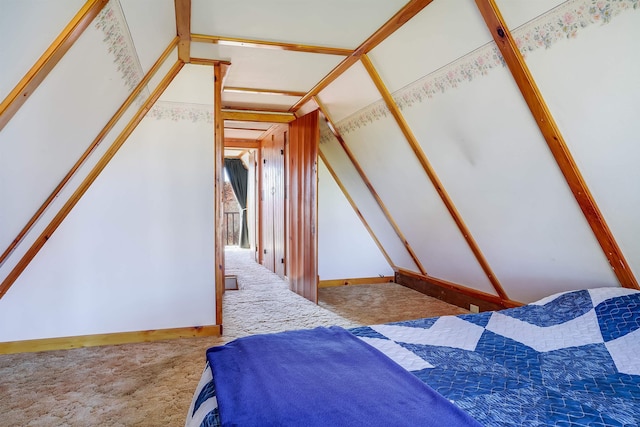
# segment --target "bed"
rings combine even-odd
[[[600,288],[560,293],[521,307],[493,312],[422,319],[349,329],[348,335],[391,362],[435,392],[445,403],[438,400],[424,405],[450,405],[463,414],[462,425],[511,426],[640,426],[640,292],[621,288]],[[225,416],[228,397],[223,402],[221,377],[235,368],[222,368],[208,354],[208,362],[195,392],[185,426],[243,425]],[[257,425],[297,425],[270,419],[269,403],[255,403],[242,391],[231,389],[231,400],[242,401],[261,421]],[[398,403],[373,396],[369,405],[376,414],[403,414],[411,410],[395,407]],[[258,357],[274,341],[292,342],[287,334],[260,335],[255,343]],[[259,363],[268,373],[272,373],[280,355]],[[259,400],[269,393],[251,382],[248,387],[255,390]],[[363,363],[363,368],[377,377],[388,368],[370,368]],[[229,353],[231,359],[243,358],[245,348]],[[256,381],[251,366],[242,374]],[[309,410],[322,409],[325,405],[320,399]],[[322,396],[322,389],[314,384],[309,389]],[[225,377],[224,382],[234,384],[244,381]],[[329,372],[340,378],[339,368],[331,367]],[[396,425],[396,421],[380,420],[380,425]],[[344,407],[351,408],[351,402],[340,396]],[[433,425],[452,425],[437,418]],[[321,329],[320,333],[332,335],[334,329]],[[230,343],[211,351],[226,351]],[[238,371],[246,363],[240,359]],[[364,422],[344,425],[370,425]],[[285,391],[293,387],[286,382]],[[431,401],[430,395],[420,401]]]

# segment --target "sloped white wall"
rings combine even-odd
[[[6,97],[62,31],[80,9],[85,2],[84,0],[44,0],[36,1],[14,0],[3,0],[0,4],[0,38],[6,42],[0,44],[0,100]]]
[[[324,125],[325,131],[320,133],[325,135],[326,140],[321,141],[319,148],[341,181],[346,190],[360,210],[378,240],[385,249],[394,266],[415,272],[419,272],[418,268],[400,239],[397,235],[381,209],[338,142]]]
[[[527,54],[526,61],[590,189],[636,278],[640,281],[640,222],[637,217],[640,210],[640,142],[640,78],[640,56],[638,46],[640,38],[640,8],[634,9],[631,1],[617,3],[604,1],[608,14],[595,10],[581,17],[569,8],[562,12],[566,20],[571,23],[566,31],[569,35],[574,31],[576,36],[569,38],[561,31],[561,37],[549,31],[546,39],[554,44],[550,49],[533,51]]]
[[[318,271],[320,280],[324,280],[386,276],[393,276],[393,271],[368,232],[331,175],[323,161],[318,160]]]
[[[111,162],[26,270],[0,302],[0,341],[5,341],[206,325],[215,324],[215,294],[213,261],[213,172],[212,125],[206,122],[174,121],[157,114],[155,118],[145,118]]]
[[[601,286],[620,286],[570,191],[500,55],[473,0],[436,1],[370,53],[370,58],[393,95],[410,127],[509,297],[524,303],[560,291]],[[596,196],[634,270],[640,266],[640,232],[634,215],[640,204],[632,185],[640,179],[635,165],[640,158],[637,148],[638,121],[632,118],[637,111],[639,61],[632,44],[638,37],[638,9],[633,1],[570,1],[556,8],[560,1],[548,0],[531,5],[506,5],[508,21],[524,26],[511,30],[542,82],[540,87],[550,100],[550,105]],[[468,249],[456,244],[447,215],[436,214],[438,201],[430,195],[434,189],[418,174],[410,153],[382,101],[373,102],[363,108],[359,100],[367,99],[363,73],[351,69],[320,94],[331,114],[341,117],[336,125],[430,274],[485,291],[462,272],[474,264],[463,256]],[[393,191],[404,182],[413,182],[412,192]],[[355,87],[358,95],[352,100],[344,87]],[[568,14],[566,8],[579,8],[580,13]]]
[[[0,133],[0,198],[3,202],[0,206],[0,247],[5,249],[75,163],[129,94],[129,90],[121,78],[117,65],[103,44],[104,33],[94,26],[89,26],[49,75]]]

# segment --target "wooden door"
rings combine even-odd
[[[291,289],[305,298],[317,303],[317,286],[318,282],[317,267],[317,159],[319,135],[318,114],[317,110],[290,123],[290,131],[288,149],[288,193],[289,197],[288,210],[288,240],[289,280]]]
[[[287,133],[287,125],[273,129],[261,142],[262,162],[261,215],[261,226],[262,246],[261,251],[262,263],[265,267],[274,272],[284,279],[286,271],[286,260],[285,253],[286,249],[285,222],[285,173],[284,150],[285,140]]]

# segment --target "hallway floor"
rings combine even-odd
[[[327,288],[319,288],[318,293],[318,308],[323,308],[353,323],[360,325],[375,324],[446,315],[455,315],[469,313],[465,309],[455,306],[394,283],[340,286]],[[237,295],[230,295],[237,291],[227,291],[225,295],[225,308],[235,306],[244,300],[242,291],[261,289],[265,285],[283,290],[288,290],[287,284],[275,274],[253,261],[251,251],[234,247],[226,247],[226,273],[238,276],[238,284],[240,291]]]

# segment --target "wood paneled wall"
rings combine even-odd
[[[305,298],[317,303],[317,217],[317,161],[319,137],[318,111],[316,110],[290,123],[290,135],[288,147],[288,177],[289,201],[288,206],[289,254],[289,279],[291,289]]]
[[[286,241],[285,226],[286,222],[285,175],[285,147],[288,131],[286,124],[272,129],[261,142],[261,167],[260,209],[261,213],[261,237],[260,258],[263,265],[284,279],[286,274]]]

